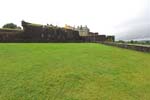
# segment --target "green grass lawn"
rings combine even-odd
[[[124,49],[97,44],[87,43],[70,43],[66,44],[60,43],[56,44],[50,43],[40,44],[16,44],[18,43],[7,44],[1,43],[0,46],[0,100],[150,100],[150,54]]]

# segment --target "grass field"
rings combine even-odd
[[[102,45],[101,44],[83,43],[76,44],[74,43],[65,44],[61,43],[55,44],[24,44],[14,44],[16,43],[9,44],[5,44],[1,43],[0,46],[0,100],[150,100],[150,54],[124,49]]]

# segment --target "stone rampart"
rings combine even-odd
[[[22,30],[18,30],[4,29],[0,29],[0,42],[18,42],[22,40],[22,35],[23,31]]]
[[[143,52],[150,52],[150,46],[146,45],[130,44],[120,43],[104,42],[103,43],[103,44],[110,45],[110,46],[114,46],[123,48],[130,49]]]
[[[114,36],[98,35],[98,33],[94,33],[90,32],[91,35],[89,36],[81,36],[79,35],[79,31],[74,30],[70,29],[63,28],[51,25],[43,25],[30,23],[23,21],[22,20],[22,24],[23,30],[5,29],[0,29],[0,42],[93,42],[97,41],[101,42],[108,41],[113,42],[114,40]]]

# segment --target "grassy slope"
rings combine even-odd
[[[32,100],[30,99],[38,100],[43,100],[47,99],[52,100],[112,100],[150,100],[150,75],[149,77],[150,69],[150,54],[143,53],[129,50],[112,47],[102,45],[98,44],[0,44],[0,100]]]

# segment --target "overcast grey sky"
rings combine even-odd
[[[116,35],[117,39],[123,39],[146,38],[150,37],[150,0],[0,0],[0,26],[4,25],[6,23],[12,22],[18,25],[20,25],[21,20],[42,24],[52,24],[56,25],[63,26],[67,24],[74,26],[81,25],[88,25],[91,31],[95,32],[99,32],[101,34],[111,34]]]

